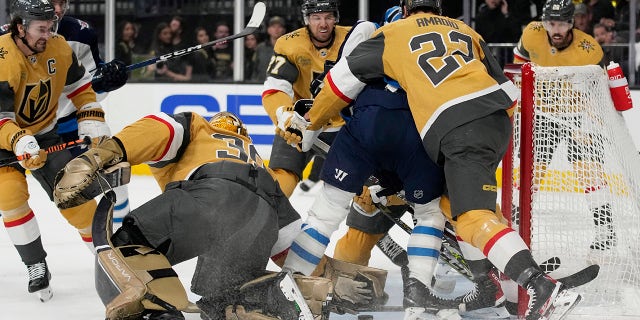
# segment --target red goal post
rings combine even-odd
[[[529,63],[521,66],[512,65],[505,67],[505,73],[521,90],[521,96],[513,114],[513,139],[502,162],[502,179],[501,202],[503,212],[531,249],[536,261],[544,261],[553,256],[560,257],[561,266],[550,274],[556,278],[566,276],[596,262],[602,267],[598,278],[584,286],[575,289],[583,295],[583,301],[574,313],[582,314],[625,315],[640,316],[640,201],[640,158],[621,114],[615,110],[611,99],[605,70],[601,66],[541,67]],[[526,303],[526,292],[522,292],[520,301]]]

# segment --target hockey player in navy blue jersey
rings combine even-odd
[[[117,59],[105,64],[100,55],[98,45],[98,36],[95,30],[85,21],[66,15],[69,5],[69,0],[53,0],[51,2],[55,9],[55,13],[59,20],[58,34],[62,35],[67,41],[86,70],[96,70],[93,76],[92,86],[97,95],[98,102],[106,98],[106,92],[112,91],[119,88],[125,84],[128,78],[125,64]],[[76,110],[67,96],[61,95],[59,103],[57,127],[58,134],[66,141],[72,141],[78,139],[78,131]],[[117,200],[114,210],[114,222],[120,223],[122,219],[129,211],[128,187],[125,185],[114,189]],[[78,155],[84,149],[76,149]],[[103,134],[110,135],[109,131]]]

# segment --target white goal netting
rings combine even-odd
[[[544,261],[554,256],[559,257],[562,265],[550,275],[556,277],[565,276],[596,262],[602,267],[596,280],[576,289],[584,295],[578,310],[592,307],[590,314],[600,312],[610,316],[612,309],[621,315],[640,315],[640,156],[632,140],[622,115],[615,110],[609,91],[607,75],[603,68],[596,66],[568,67],[542,67],[531,65],[524,68],[522,74],[512,73],[515,84],[522,88],[521,98],[514,114],[514,137],[511,150],[506,155],[503,166],[503,192],[511,185],[503,197],[503,207],[511,212],[515,230],[523,224],[522,237],[529,240],[536,261]]]

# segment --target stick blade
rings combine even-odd
[[[257,2],[254,7],[252,15],[249,21],[246,26],[247,27],[258,28],[262,23],[265,17],[266,13],[266,6],[264,2]]]

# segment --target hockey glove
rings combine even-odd
[[[91,138],[95,143],[101,136],[111,136],[110,130],[104,119],[104,111],[98,106],[97,108],[95,104],[88,104],[81,108],[77,114],[78,128],[78,135],[82,140],[87,136]]]
[[[19,138],[13,147],[14,153],[19,156],[27,156],[28,158],[19,162],[22,167],[28,170],[35,170],[41,168],[46,163],[47,157],[47,153],[41,149],[37,141],[33,135],[24,135]]]
[[[112,166],[124,160],[125,156],[124,150],[118,142],[111,138],[103,137],[97,144],[97,145],[69,162],[65,166],[58,174],[57,181],[54,191],[54,201],[59,208],[65,208],[79,205],[87,201],[81,194],[85,189],[92,185],[93,181],[98,177],[97,171],[106,167]]]
[[[366,304],[372,299],[373,294],[372,289],[368,288],[368,282],[363,282],[357,281],[348,277],[343,276],[339,276],[336,281],[334,291],[334,293],[339,299],[347,301],[355,305]]]
[[[109,92],[117,89],[125,85],[128,79],[128,71],[125,63],[119,60],[115,59],[107,63],[103,63],[98,66],[92,80],[92,86],[95,92],[98,93]]]
[[[363,190],[361,194],[354,197],[353,202],[354,209],[359,213],[369,217],[376,215],[380,211],[376,207],[372,200],[372,199],[369,187],[363,186]]]

